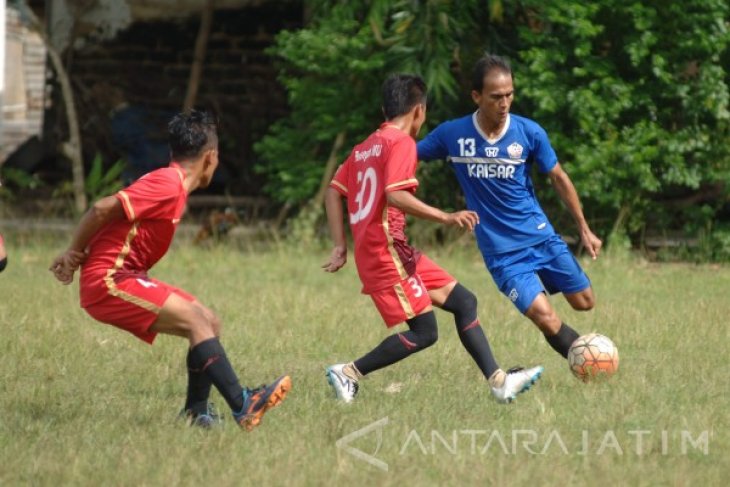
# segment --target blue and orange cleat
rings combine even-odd
[[[292,386],[291,377],[284,375],[275,380],[271,385],[263,385],[257,388],[253,389],[244,388],[243,395],[243,407],[241,411],[233,414],[234,419],[240,426],[250,432],[255,426],[259,425],[264,414],[270,409],[276,406],[282,402]]]

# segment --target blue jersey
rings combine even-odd
[[[501,135],[490,141],[478,125],[476,112],[471,115],[442,123],[417,144],[418,156],[420,160],[446,159],[451,163],[466,198],[467,208],[478,213],[481,222],[475,230],[478,245],[483,255],[493,255],[533,246],[556,234],[538,202],[530,176],[533,163],[541,173],[548,173],[558,163],[556,153],[551,146],[546,133],[537,123],[524,117],[509,114]]]

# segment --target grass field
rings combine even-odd
[[[185,341],[161,336],[152,348],[127,334],[93,321],[78,307],[77,284],[63,288],[45,269],[67,240],[42,244],[9,239],[10,265],[0,277],[0,325],[4,331],[0,377],[0,485],[469,485],[724,485],[730,472],[730,368],[729,364],[730,266],[654,265],[625,256],[609,256],[584,264],[599,297],[594,312],[574,313],[559,296],[553,300],[565,321],[584,333],[596,330],[613,338],[621,351],[621,370],[607,383],[584,385],[572,377],[564,361],[553,352],[538,333],[496,290],[474,247],[428,253],[480,296],[480,315],[501,366],[543,364],[546,372],[536,387],[509,406],[494,404],[477,368],[462,349],[449,314],[438,312],[441,339],[435,346],[365,380],[356,404],[335,404],[323,374],[325,365],[357,358],[388,334],[368,298],[362,297],[352,261],[338,275],[327,275],[318,269],[327,252],[279,246],[264,252],[221,246],[206,251],[179,243],[152,273],[195,294],[218,313],[224,322],[223,342],[244,383],[254,386],[287,372],[295,383],[287,400],[252,433],[243,433],[231,421],[210,432],[187,428],[175,419],[185,395]],[[383,463],[369,463],[336,445],[337,440],[370,425],[371,429],[348,444]],[[225,404],[216,391],[213,399],[220,408]]]

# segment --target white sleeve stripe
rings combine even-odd
[[[499,158],[477,157],[471,157],[451,156],[447,159],[454,163],[469,163],[492,164],[506,164],[517,165],[525,163],[526,159],[515,159]]]

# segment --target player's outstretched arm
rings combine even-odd
[[[333,243],[333,248],[328,261],[321,266],[327,272],[336,272],[345,265],[347,258],[347,249],[345,231],[343,206],[342,201],[343,197],[338,191],[330,187],[327,190],[325,197],[325,205],[330,233]]]
[[[591,230],[584,216],[578,194],[569,176],[558,163],[548,174],[555,189],[562,201],[567,207],[578,227],[582,243],[593,259],[595,260],[599,254],[602,246],[602,242]]]
[[[467,210],[450,213],[445,212],[439,209],[426,204],[407,191],[399,190],[387,193],[388,204],[416,217],[437,222],[447,225],[455,225],[461,228],[468,228],[471,232],[479,222],[479,218],[476,212]]]
[[[125,214],[121,203],[115,196],[108,196],[96,202],[82,217],[75,231],[70,245],[67,250],[55,258],[49,269],[60,282],[68,286],[73,280],[73,275],[86,258],[85,249],[94,235],[108,223],[114,220],[125,218]]]

